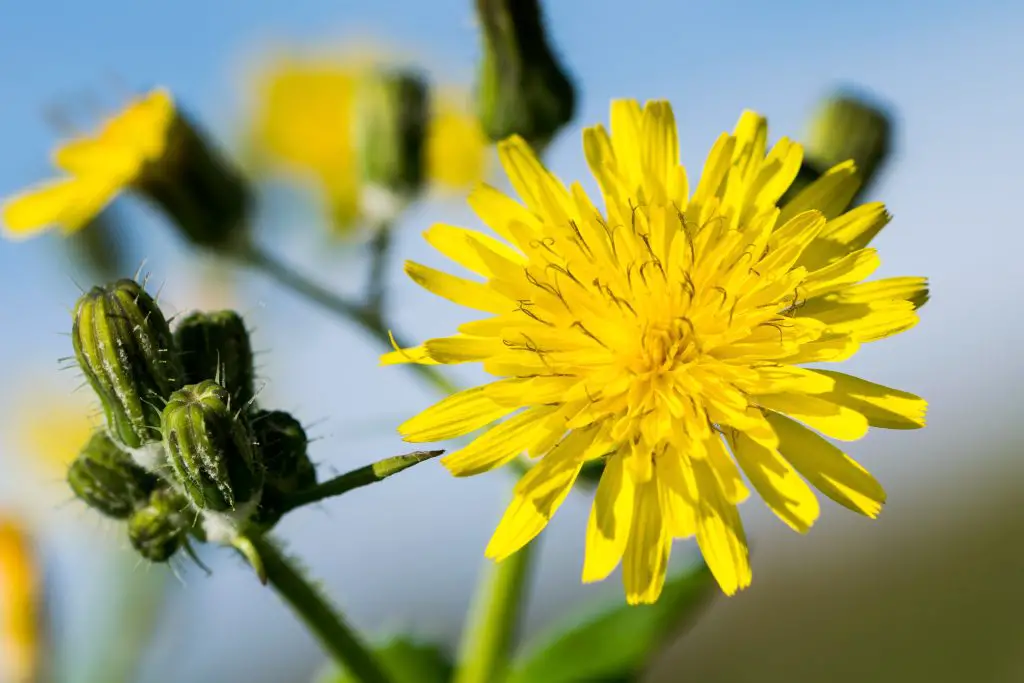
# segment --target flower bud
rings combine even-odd
[[[380,70],[364,82],[360,92],[357,125],[357,141],[363,177],[366,185],[364,200],[367,213],[380,215],[395,212],[394,205],[402,203],[418,193],[424,183],[425,169],[425,145],[429,115],[427,86],[419,76],[408,72]]]
[[[134,463],[130,456],[121,449],[109,436],[105,430],[98,430],[92,436],[70,466],[67,475],[68,482],[75,495],[91,507],[112,518],[125,519],[138,507],[145,503],[158,482],[157,478]]]
[[[185,542],[193,514],[189,509],[188,501],[172,490],[164,487],[153,492],[146,505],[136,510],[128,520],[128,534],[131,545],[140,555],[151,562],[160,563],[167,562]]]
[[[184,371],[184,381],[189,384],[197,384],[204,380],[213,380],[229,391],[231,409],[244,411],[251,403],[254,396],[254,379],[253,356],[249,335],[242,318],[234,311],[224,310],[210,313],[195,312],[182,319],[175,331],[176,345]]]
[[[246,239],[251,200],[249,187],[237,170],[209,144],[200,132],[184,114],[172,104],[173,110],[165,131],[163,153],[145,165],[132,185],[162,209],[190,241],[202,247],[218,250],[229,250]]]
[[[182,373],[168,325],[155,301],[133,280],[123,279],[104,287],[94,287],[78,300],[74,312],[72,339],[76,358],[87,380],[101,401],[109,430],[113,438],[128,448],[137,449],[160,440],[161,409],[173,391],[181,386]]]
[[[260,504],[253,521],[264,531],[273,527],[288,509],[288,494],[314,487],[317,483],[316,470],[307,454],[308,438],[300,423],[288,413],[281,411],[260,411],[252,417],[252,428],[265,468],[265,485]]]
[[[496,142],[517,133],[537,149],[542,149],[573,116],[575,97],[573,84],[551,50],[545,32],[538,0],[476,0],[477,11],[483,31],[483,55],[478,83],[478,111],[483,127],[491,140]]]
[[[846,94],[840,94],[826,99],[821,105],[810,123],[805,142],[805,158],[798,177],[787,193],[787,198],[794,196],[801,189],[815,180],[835,165],[850,160],[855,162],[861,182],[857,196],[862,195],[877,176],[891,152],[892,126],[891,116],[883,108],[872,104],[862,98]],[[857,200],[855,195],[851,204]]]
[[[263,474],[262,465],[258,463],[246,420],[229,408],[230,396],[228,391],[213,381],[208,380],[187,386],[173,394],[163,412],[164,446],[172,467],[186,494],[196,508],[220,512],[230,511],[258,497],[261,490]]]
[[[260,411],[252,417],[252,429],[264,464],[267,487],[285,493],[293,493],[316,485],[316,471],[307,453],[308,438],[300,423],[286,411]]]

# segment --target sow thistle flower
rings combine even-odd
[[[249,199],[246,185],[233,169],[211,148],[178,108],[168,90],[157,88],[133,101],[122,111],[108,120],[97,132],[72,139],[59,146],[53,154],[52,162],[65,176],[38,185],[10,199],[3,207],[3,222],[10,238],[27,238],[55,225],[70,234],[81,230],[122,192],[133,189],[159,206],[191,240],[203,246],[214,248],[229,247],[245,224]]]
[[[792,528],[805,533],[819,515],[818,501],[808,484],[850,509],[874,518],[886,497],[873,477],[824,436],[848,442],[863,437],[870,426],[903,429],[923,427],[926,403],[918,397],[838,372],[806,368],[804,364],[846,360],[864,344],[910,329],[918,320],[915,303],[927,296],[925,278],[903,277],[863,282],[879,265],[878,253],[865,245],[890,219],[879,202],[845,210],[859,182],[852,162],[837,165],[783,206],[777,205],[801,165],[802,147],[784,137],[766,154],[767,121],[753,112],[744,112],[733,132],[717,139],[694,190],[679,157],[676,125],[668,102],[613,101],[610,134],[600,124],[584,131],[584,152],[605,200],[602,214],[578,183],[568,188],[544,168],[524,140],[514,136],[499,145],[500,160],[524,205],[484,185],[468,201],[481,218],[502,240],[469,229],[437,224],[424,233],[430,244],[484,281],[463,278],[410,262],[405,271],[426,290],[487,316],[459,327],[459,333],[385,355],[383,363],[479,363],[496,381],[454,394],[399,426],[407,442],[452,439],[492,425],[442,461],[455,476],[474,475],[504,465],[525,452],[538,461],[522,480],[485,553],[498,561],[514,553],[540,533],[571,489],[585,462],[606,461],[590,515],[582,579],[603,580],[621,561],[628,602],[653,602],[663,587],[672,540],[695,536],[706,562],[727,595],[751,582],[748,549],[737,507],[750,494],[740,471],[772,510]]]

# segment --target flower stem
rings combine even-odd
[[[321,594],[313,587],[271,541],[261,537],[253,537],[251,542],[261,558],[269,582],[316,636],[338,665],[344,668],[354,680],[364,683],[391,683],[390,679],[358,636]]]
[[[379,311],[369,305],[354,301],[327,289],[282,262],[268,252],[253,244],[248,244],[235,254],[240,261],[270,277],[284,287],[333,313],[340,318],[350,320],[367,332],[384,348],[390,350],[392,336],[399,347],[410,346],[388,328]],[[459,389],[433,366],[410,363],[402,365],[446,396]]]
[[[380,481],[422,462],[443,454],[443,450],[418,451],[404,455],[390,457],[351,471],[307,489],[288,496],[284,504],[285,512],[332,497],[337,496],[366,485]]]
[[[454,683],[488,683],[501,680],[507,670],[515,636],[519,625],[532,563],[532,551],[536,540],[501,562],[485,567],[471,607],[469,620],[464,628]]]

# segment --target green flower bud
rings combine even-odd
[[[204,380],[213,380],[228,390],[231,398],[230,408],[237,410],[246,409],[252,402],[254,395],[254,380],[253,355],[249,335],[242,318],[233,311],[226,310],[211,313],[195,312],[182,319],[175,331],[175,338],[184,373],[185,383],[196,384]]]
[[[173,394],[163,412],[164,446],[173,469],[187,496],[196,508],[217,512],[234,511],[238,507],[257,499],[261,491],[263,476],[262,464],[258,463],[246,419],[231,410],[229,392],[213,381],[207,380],[194,385],[189,385]]]
[[[176,106],[165,133],[166,139],[163,154],[145,166],[133,184],[141,193],[159,206],[190,241],[202,247],[217,250],[230,250],[247,240],[247,226],[252,201],[249,187],[241,175],[204,137],[188,118]]]
[[[408,72],[380,70],[368,79],[362,87],[359,98],[359,113],[357,121],[357,138],[363,176],[369,195],[365,198],[368,212],[375,214],[387,214],[395,211],[395,206],[416,195],[424,184],[425,166],[425,145],[429,112],[427,86],[419,76]]]
[[[109,436],[104,429],[95,432],[70,466],[67,475],[68,482],[75,495],[91,507],[110,517],[124,520],[138,507],[145,503],[158,482],[156,477],[135,464],[132,460]]]
[[[868,188],[877,176],[891,152],[893,127],[890,115],[882,108],[854,95],[839,94],[825,99],[811,121],[804,145],[805,157],[799,175],[783,199],[782,204],[835,165],[850,160],[855,162],[861,182],[857,193],[851,201],[852,205]]]
[[[182,371],[174,349],[173,339],[166,320],[154,300],[133,280],[123,279],[104,287],[95,287],[79,299],[74,310],[72,340],[77,360],[89,383],[100,399],[111,436],[128,448],[137,449],[160,440],[161,410],[171,393],[181,386]],[[157,458],[146,466],[159,466],[161,457]]]
[[[288,413],[281,411],[260,411],[252,417],[252,428],[265,468],[265,485],[260,504],[252,521],[264,532],[273,527],[288,509],[288,496],[293,493],[314,487],[317,482],[316,470],[307,454],[308,438],[300,423]]]
[[[167,562],[186,541],[193,514],[189,508],[189,502],[171,489],[158,489],[152,493],[147,504],[134,512],[128,520],[128,535],[132,546],[143,557],[151,562],[160,563]]]
[[[483,55],[478,84],[478,112],[485,131],[492,140],[498,141],[514,134],[520,135],[536,149],[542,149],[574,115],[575,97],[573,84],[551,50],[545,33],[538,0],[476,0],[477,11],[483,31]]]
[[[282,493],[292,493],[315,486],[317,481],[315,468],[307,454],[308,438],[300,423],[286,411],[260,411],[252,417],[252,428],[265,468],[266,486]]]

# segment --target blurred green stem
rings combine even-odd
[[[378,225],[370,246],[371,256],[371,262],[366,295],[367,307],[381,315],[384,308],[384,300],[387,279],[386,268],[389,259],[392,237],[392,225],[386,221]]]
[[[290,562],[270,540],[260,537],[250,539],[263,564],[268,581],[317,637],[339,666],[345,669],[353,679],[362,683],[392,683],[388,677],[354,631]]]
[[[401,349],[410,346],[392,332],[389,337],[389,327],[384,321],[381,312],[370,305],[357,302],[326,289],[282,262],[274,255],[251,243],[235,254],[240,261],[261,272],[295,293],[324,308],[341,318],[350,320],[367,332],[384,348],[391,350],[391,335],[396,343]],[[459,391],[457,387],[433,366],[408,363],[402,365],[445,395]]]
[[[515,637],[519,624],[531,568],[534,541],[501,562],[485,567],[483,577],[479,584],[462,637],[454,683],[491,683],[501,680],[507,670]]]

